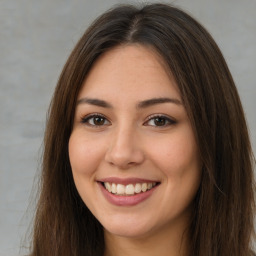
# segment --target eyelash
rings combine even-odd
[[[159,127],[159,128],[168,126],[176,124],[176,121],[164,115],[159,114],[156,114],[149,116],[146,121],[146,122],[143,123],[144,126],[148,126]],[[110,122],[104,115],[96,113],[95,114],[91,114],[86,116],[81,119],[81,123],[85,124],[92,127],[98,127],[106,125],[111,125],[110,124]],[[96,118],[100,118],[103,123],[101,124],[95,124]],[[157,121],[163,122],[165,122],[160,125],[156,125],[156,123],[157,119],[161,119]],[[149,125],[150,120],[154,122],[154,125]],[[94,124],[91,124],[90,121],[94,122]],[[107,124],[106,123],[107,121]]]
[[[81,122],[84,124],[89,125],[87,126],[98,127],[105,125],[107,124],[105,124],[106,120],[109,124],[106,125],[109,125],[110,123],[105,116],[101,114],[95,113],[96,114],[91,114],[86,116],[82,118]],[[100,118],[104,120],[104,123],[99,125],[98,123],[98,125],[94,123],[95,124],[91,124],[90,121],[90,120],[94,120],[93,122],[97,119],[95,118]]]
[[[150,122],[151,121],[153,121],[155,125],[148,125],[151,126],[161,128],[161,127],[165,127],[176,124],[176,121],[175,120],[171,118],[166,116],[167,115],[155,114],[153,115],[152,115],[148,117],[146,123],[145,121],[144,125]],[[161,119],[159,120],[164,121],[164,124],[162,125],[156,125],[156,123],[155,123],[157,119]]]

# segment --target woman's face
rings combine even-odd
[[[137,45],[129,45],[115,48],[102,55],[96,62],[90,71],[79,94],[76,109],[73,129],[69,143],[69,153],[72,171],[76,187],[82,199],[93,214],[101,223],[107,232],[116,235],[130,237],[139,237],[144,236],[179,225],[186,226],[190,215],[192,201],[199,187],[201,172],[201,163],[193,132],[177,86],[173,78],[167,75],[165,67],[159,56],[148,48]]]

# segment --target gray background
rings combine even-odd
[[[74,45],[90,22],[103,11],[116,3],[126,3],[130,1],[70,0],[0,0],[0,256],[22,255],[19,248],[33,215],[33,201],[36,184],[34,181],[40,169],[40,157],[44,126],[48,106],[53,90],[65,61]],[[200,21],[211,33],[219,45],[228,63],[238,88],[244,107],[249,125],[254,151],[256,153],[256,124],[255,105],[256,88],[255,84],[256,62],[256,0],[208,0],[177,0],[172,2],[186,10]]]

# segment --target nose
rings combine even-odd
[[[110,139],[110,143],[107,151],[105,155],[105,160],[112,165],[113,165],[121,169],[127,169],[133,166],[135,166],[141,164],[144,160],[144,154],[142,149],[142,145],[140,145],[140,141],[137,135],[136,136],[136,132],[131,129],[120,129],[117,131],[113,132]]]

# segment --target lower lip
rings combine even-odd
[[[103,194],[108,201],[112,204],[113,204],[117,206],[133,206],[138,204],[144,201],[150,197],[157,187],[157,186],[145,192],[140,193],[129,196],[121,196],[113,194],[106,190],[104,186],[100,183],[99,184],[100,188]]]

